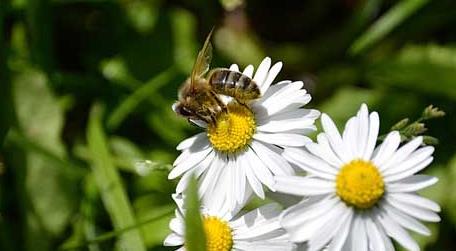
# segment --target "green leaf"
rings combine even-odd
[[[169,83],[175,74],[175,68],[170,68],[150,80],[142,86],[136,90],[122,102],[117,106],[111,114],[108,119],[107,125],[110,130],[114,130],[118,128],[121,123],[126,119],[128,115],[132,113],[139,104],[143,101],[148,98],[152,98],[158,89]]]
[[[186,194],[185,201],[186,208],[185,217],[185,246],[187,251],[206,251],[206,244],[205,233],[203,227],[202,218],[200,212],[200,206],[198,192],[197,181],[195,177],[192,177],[189,183]]]
[[[446,204],[444,204],[445,208],[448,210],[449,217],[452,222],[453,226],[456,225],[456,194],[452,192],[448,192],[450,191],[454,191],[455,188],[456,190],[456,156],[455,154],[451,160],[450,160],[448,165],[446,169],[447,171],[444,177],[446,182],[446,186],[442,189],[437,192],[442,192],[438,195],[442,196],[445,196],[443,200]]]
[[[175,204],[171,198],[170,193],[165,193],[150,191],[134,200],[134,206],[138,214],[139,221],[144,221],[152,218],[156,218],[158,219],[142,226],[141,230],[144,236],[144,240],[148,247],[157,246],[162,246],[163,241],[170,232],[169,225],[170,220],[174,217]],[[169,213],[164,217],[157,218],[158,215],[164,215],[165,211]],[[169,181],[164,185],[169,186]],[[155,176],[154,174],[149,176]]]
[[[387,35],[394,29],[398,26],[405,20],[417,11],[431,0],[402,0],[393,7],[373,24],[371,27],[356,40],[355,40],[350,49],[350,53],[353,55],[359,54],[361,52],[379,41]]]
[[[122,2],[126,11],[127,16],[130,22],[135,29],[140,33],[146,34],[152,31],[157,21],[159,14],[159,5],[161,1],[155,0],[150,1],[128,1]]]
[[[175,46],[174,47],[174,59],[175,63],[181,72],[185,74],[189,74],[193,66],[197,51],[198,51],[195,34],[196,32],[196,19],[190,12],[183,9],[176,9],[171,12],[172,17],[171,21],[172,21],[173,34]]]
[[[219,29],[215,31],[214,39],[218,49],[225,54],[230,58],[241,65],[250,65],[248,64],[258,65],[261,60],[265,57],[265,53],[254,36],[253,34],[246,33],[237,31],[227,26],[226,27]]]
[[[12,130],[7,139],[10,144],[24,151],[24,185],[28,202],[26,210],[27,224],[25,242],[25,247],[30,250],[49,250],[51,238],[58,236],[65,230],[75,210],[78,192],[75,188],[84,170],[72,164],[67,160],[67,155],[61,137],[63,125],[63,111],[59,105],[57,99],[47,85],[48,79],[43,73],[34,69],[24,66],[20,74],[16,74],[12,76],[14,102],[19,129]]]
[[[399,87],[405,89],[418,91],[427,96],[431,94],[450,98],[456,101],[456,88],[454,88],[456,76],[456,47],[448,47],[433,45],[421,46],[411,45],[406,47],[400,52],[398,56],[392,59],[388,59],[368,67],[367,76],[370,81],[378,86],[390,86]]]
[[[95,222],[96,216],[96,208],[99,198],[100,200],[98,190],[95,183],[93,175],[89,174],[85,178],[83,182],[84,192],[80,207],[80,217],[79,215],[74,223],[71,236],[61,245],[60,250],[66,247],[78,246],[79,247],[78,243],[84,243],[86,239],[91,240],[96,238],[97,231]],[[101,250],[97,243],[95,243],[88,246],[89,251],[101,251]]]
[[[95,180],[99,188],[104,205],[111,218],[112,224],[116,230],[121,229],[136,224],[136,220],[125,190],[122,184],[119,174],[113,164],[101,123],[102,110],[99,105],[95,105],[92,109],[90,115],[87,136],[87,140],[91,156],[91,164]],[[139,229],[132,229],[119,235],[121,250],[145,251],[146,249],[139,231]]]

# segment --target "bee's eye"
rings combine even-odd
[[[191,116],[193,113],[185,107],[184,106],[180,106],[178,109],[179,113],[184,116]]]

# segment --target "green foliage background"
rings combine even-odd
[[[428,123],[429,134],[439,139],[433,164],[425,172],[439,177],[440,183],[422,193],[438,202],[442,207],[442,223],[430,225],[434,234],[430,237],[416,237],[424,250],[454,250],[456,231],[456,115],[456,3],[451,0],[319,0],[253,1],[231,0],[212,1],[196,0],[118,0],[0,0],[0,139],[2,143],[0,155],[0,251],[31,250],[35,251],[56,250],[174,250],[160,246],[169,232],[168,223],[173,216],[174,205],[170,196],[177,182],[167,180],[167,172],[178,153],[175,148],[179,141],[198,131],[174,114],[170,108],[176,97],[176,91],[191,69],[194,58],[209,30],[216,25],[214,40],[215,54],[213,66],[227,66],[232,63],[257,65],[265,55],[284,62],[284,68],[278,79],[302,80],[313,96],[312,106],[332,115],[340,125],[365,102],[380,113],[383,133],[403,117],[417,118],[427,104],[433,104],[446,111],[447,117]],[[151,160],[147,165],[135,165],[136,160]]]

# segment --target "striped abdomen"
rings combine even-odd
[[[211,72],[208,80],[211,87],[216,93],[225,95],[230,96],[235,98],[239,101],[246,101],[258,98],[260,97],[260,91],[256,83],[249,77],[239,72],[228,70],[230,69],[216,69]]]

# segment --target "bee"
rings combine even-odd
[[[215,123],[218,114],[222,112],[227,112],[227,105],[220,99],[220,94],[231,97],[237,102],[244,105],[250,101],[260,97],[260,91],[258,86],[253,79],[239,72],[230,70],[226,68],[216,68],[209,71],[212,57],[212,46],[210,42],[211,31],[206,39],[202,49],[199,52],[190,76],[183,84],[180,89],[178,95],[178,100],[175,106],[176,113],[190,120],[201,120],[207,123]]]

